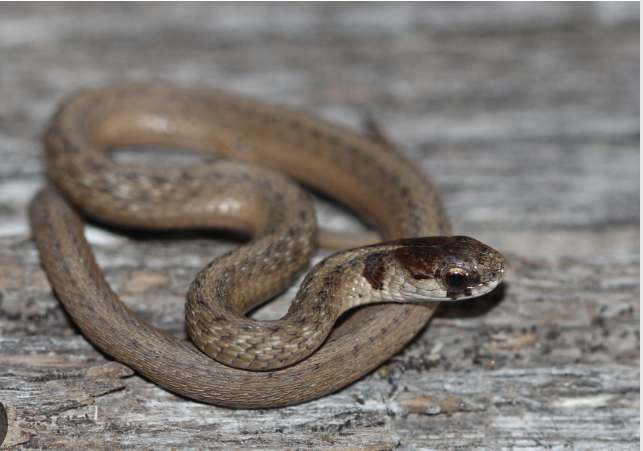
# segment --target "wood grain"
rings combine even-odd
[[[639,3],[363,4],[8,4],[0,5],[0,327],[0,398],[11,420],[6,445],[11,449],[348,449],[451,450],[509,449],[634,450],[639,446],[639,271]],[[51,292],[26,220],[26,203],[46,179],[39,137],[59,101],[75,90],[113,81],[150,79],[214,87],[307,111],[359,131],[367,114],[374,115],[392,139],[431,174],[443,193],[456,233],[474,236],[507,255],[510,271],[502,289],[481,301],[449,305],[407,349],[373,374],[332,396],[290,408],[252,411],[225,409],[192,402],[168,393],[100,354],[77,332]],[[139,314],[168,331],[184,337],[183,298],[193,275],[213,258],[236,246],[230,236],[157,234],[101,228],[93,224],[86,231],[111,284]],[[321,223],[342,230],[359,230],[363,227],[338,207],[319,201]],[[276,317],[284,312],[293,289],[255,316]],[[149,164],[149,154],[123,151],[118,159]],[[186,158],[169,154],[165,164],[185,163]]]

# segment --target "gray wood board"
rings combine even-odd
[[[639,3],[581,3],[173,4],[0,4],[0,386],[0,397],[11,422],[4,446],[13,449],[211,449],[590,450],[633,450],[639,447],[639,177]],[[247,411],[200,404],[169,393],[101,354],[81,336],[52,293],[29,230],[26,208],[31,197],[47,181],[39,137],[60,100],[77,90],[120,80],[162,80],[181,84],[208,86],[307,111],[360,132],[367,114],[373,114],[396,143],[425,168],[439,185],[457,233],[472,235],[506,254],[510,268],[505,285],[485,299],[448,305],[404,351],[371,375],[331,396],[293,407]],[[213,258],[238,245],[228,239],[148,234],[122,235],[111,229],[89,224],[86,233],[111,284],[140,316],[182,337],[184,292],[197,271]],[[339,230],[361,230],[363,226],[340,208],[319,200],[320,223]],[[254,316],[273,319],[284,313],[296,286]],[[125,151],[117,159],[146,165],[151,155]],[[186,162],[182,156],[166,155],[167,162]]]

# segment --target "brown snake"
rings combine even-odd
[[[435,300],[461,299],[489,292],[504,276],[503,256],[469,237],[450,237],[450,226],[436,191],[419,168],[386,143],[363,137],[305,115],[207,89],[183,88],[154,83],[115,85],[73,96],[54,116],[44,139],[50,176],[58,188],[45,188],[33,199],[30,210],[33,231],[53,287],[71,317],[94,345],[162,386],[189,397],[215,404],[238,407],[268,407],[295,404],[333,392],[376,368],[402,348],[424,326],[437,307]],[[155,228],[228,228],[249,233],[254,239],[206,266],[191,285],[187,298],[186,318],[193,341],[214,359],[192,345],[145,322],[122,303],[107,283],[83,235],[83,222],[69,202],[89,217],[121,225]],[[244,317],[246,311],[283,291],[306,265],[316,246],[317,236],[313,207],[308,195],[281,172],[345,204],[378,229],[389,242],[340,252],[322,261],[306,277],[286,318],[261,322]],[[170,168],[147,168],[118,165],[105,152],[123,145],[155,145],[183,147],[231,158],[199,165]],[[391,302],[359,308],[331,332],[334,321],[347,309],[368,302]]]

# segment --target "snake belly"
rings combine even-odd
[[[32,226],[46,269],[56,293],[85,336],[101,350],[165,388],[191,398],[219,405],[248,408],[283,406],[303,402],[338,390],[381,365],[413,338],[433,314],[437,304],[379,304],[360,308],[333,330],[320,348],[302,361],[276,371],[247,371],[224,365],[203,354],[195,346],[149,324],[122,303],[106,281],[83,235],[83,224],[79,213],[103,221],[130,226],[160,228],[202,227],[231,228],[249,233],[255,238],[244,247],[246,257],[264,259],[265,268],[249,288],[253,302],[239,307],[243,312],[283,290],[303,268],[317,245],[314,215],[308,195],[290,181],[286,175],[348,206],[389,240],[414,237],[450,235],[450,225],[436,190],[420,168],[392,147],[307,116],[209,89],[179,87],[156,83],[114,85],[76,95],[66,102],[53,118],[44,140],[50,177],[57,187],[49,186],[37,195],[30,206]],[[105,152],[123,145],[155,145],[183,147],[247,162],[219,160],[203,165],[159,169],[118,165]],[[241,264],[229,270],[241,271]]]

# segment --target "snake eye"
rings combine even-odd
[[[443,278],[445,285],[449,288],[453,290],[458,290],[463,288],[467,286],[468,280],[468,276],[467,272],[460,268],[455,267],[448,270]]]

